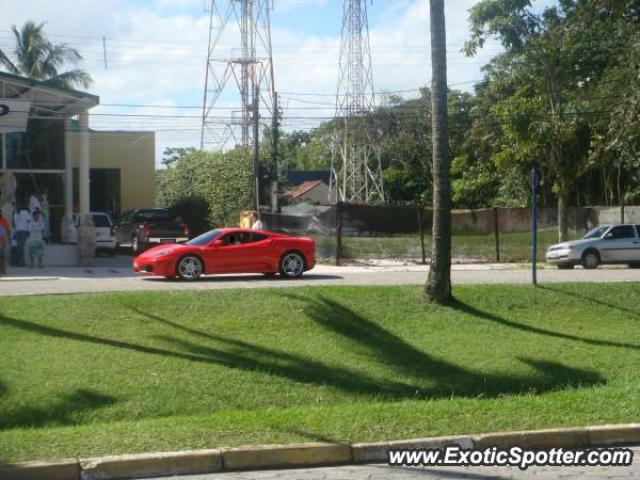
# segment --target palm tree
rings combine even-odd
[[[430,0],[431,59],[432,67],[432,133],[433,155],[433,219],[432,242],[432,258],[428,277],[424,291],[425,298],[431,302],[442,304],[448,303],[452,299],[450,274],[451,266],[451,208],[448,149],[448,136],[446,38],[444,7],[444,0]]]
[[[65,88],[87,88],[92,82],[90,75],[83,69],[73,69],[62,72],[58,71],[67,63],[77,64],[82,58],[78,51],[64,43],[54,44],[49,41],[44,34],[44,23],[37,24],[32,21],[27,21],[19,31],[14,24],[12,28],[16,43],[13,62],[5,52],[0,49],[0,66],[10,73],[23,75],[29,78],[41,81],[48,85]]]

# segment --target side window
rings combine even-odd
[[[607,236],[608,237],[614,239],[620,239],[635,238],[635,234],[633,226],[629,225],[623,225],[617,226],[612,228]]]
[[[267,239],[268,237],[265,235],[257,233],[251,233],[251,242],[259,242]]]
[[[637,233],[637,236],[640,237],[640,225],[635,225]]]
[[[223,241],[225,245],[240,245],[243,243],[242,234],[241,232],[234,232],[232,233],[226,234],[221,240]]]

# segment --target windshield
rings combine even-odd
[[[150,210],[141,210],[135,213],[135,221],[143,222],[156,221],[154,222],[170,221],[171,219],[168,211],[164,210],[159,210],[154,209]]]
[[[600,226],[593,229],[586,234],[583,238],[584,239],[591,239],[600,238],[609,227],[610,226]]]
[[[216,229],[205,233],[199,236],[194,238],[186,243],[188,245],[203,246],[208,244],[219,237],[222,233],[221,231]]]

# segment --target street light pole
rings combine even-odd
[[[532,240],[532,250],[531,254],[532,258],[532,284],[537,287],[537,212],[537,198],[539,178],[539,173],[538,168],[534,166],[531,171],[531,218]]]

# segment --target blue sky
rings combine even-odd
[[[90,91],[100,96],[102,105],[93,110],[91,125],[95,129],[156,130],[158,160],[165,146],[199,145],[199,118],[203,92],[208,25],[207,0],[6,0],[0,0],[2,15],[0,27],[0,48],[10,51],[12,43],[10,24],[21,24],[28,19],[47,22],[46,30],[54,41],[68,43],[78,49],[85,59],[82,65],[95,79]],[[275,79],[285,112],[285,128],[311,128],[321,120],[310,117],[329,117],[333,111],[331,94],[335,94],[343,0],[275,0],[271,16]],[[406,91],[403,95],[412,96],[418,88],[428,83],[430,77],[428,0],[375,0],[368,6],[371,37],[374,82],[377,92]],[[459,51],[468,36],[467,11],[477,0],[446,0],[449,73],[449,83],[471,90],[473,81],[481,78],[480,67],[500,49],[494,42],[474,58],[466,58]],[[240,103],[236,95],[229,93],[221,96],[219,116],[226,115]],[[235,39],[225,37],[220,56],[228,56]],[[103,60],[102,36],[106,39],[107,69]],[[535,4],[540,8],[553,2],[550,0],[538,0]],[[122,104],[146,106],[121,107]]]

